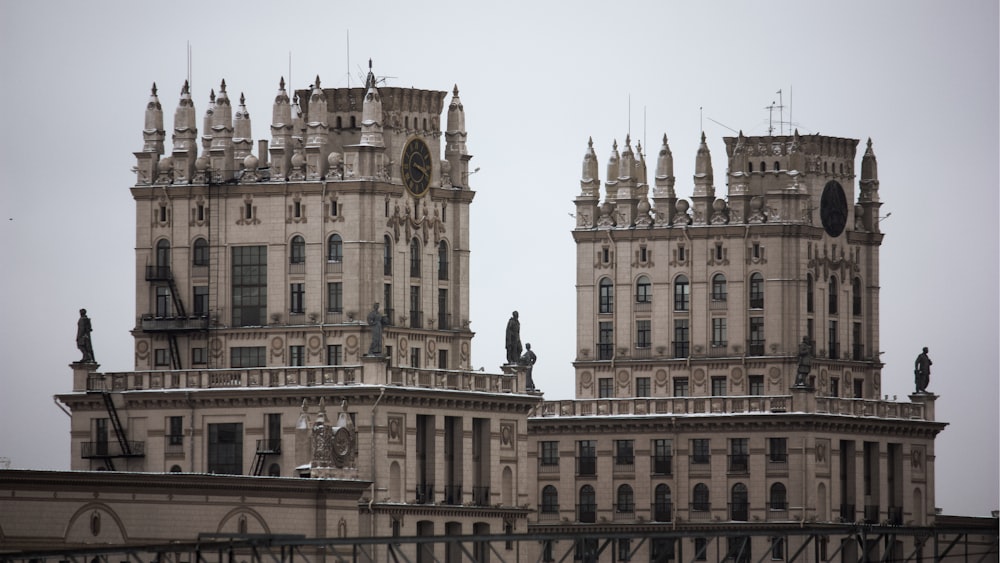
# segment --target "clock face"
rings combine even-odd
[[[423,140],[416,138],[408,142],[404,148],[402,157],[401,170],[403,182],[408,191],[415,197],[422,197],[427,191],[430,183],[432,167],[431,155],[428,146]]]
[[[820,205],[820,213],[823,226],[826,232],[832,237],[837,237],[842,233],[846,225],[848,216],[848,209],[845,193],[841,185],[836,181],[830,181],[825,186],[821,196]]]

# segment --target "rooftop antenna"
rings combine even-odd
[[[779,97],[779,127],[780,133],[783,137],[784,133],[783,125],[784,127],[783,114],[783,110],[784,106],[783,105],[782,90],[780,89],[776,92]]]
[[[704,132],[703,119],[704,121],[703,110],[703,106],[699,106],[699,124],[701,132]]]
[[[189,87],[189,89],[193,89],[192,78],[192,48],[189,39],[187,42],[187,80]]]
[[[733,133],[738,134],[738,131],[714,119],[710,117],[706,118],[712,122],[725,128],[733,132]]]
[[[628,108],[627,116],[628,124],[627,131],[629,138],[631,134],[631,96],[628,92],[627,98],[628,102],[627,103],[627,110]]]
[[[350,87],[350,45],[349,28],[346,31],[346,43],[347,41],[346,50],[347,55],[346,58],[346,64],[347,84],[348,90]]]
[[[289,89],[294,95],[294,84],[292,80],[292,54],[289,50],[288,57],[288,81]]]

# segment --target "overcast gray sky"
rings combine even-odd
[[[748,135],[767,134],[768,107],[780,91],[799,131],[860,139],[858,161],[869,136],[878,157],[882,200],[881,340],[884,353],[883,392],[903,398],[913,389],[912,362],[922,346],[929,346],[934,363],[930,390],[938,394],[937,419],[951,423],[937,439],[937,505],[950,514],[986,515],[998,506],[998,55],[997,1],[682,2],[438,2],[51,2],[5,1],[0,4],[0,218],[3,222],[0,249],[0,354],[0,457],[10,458],[13,467],[63,469],[69,466],[68,418],[53,404],[52,395],[70,390],[77,309],[87,307],[94,322],[94,349],[103,371],[131,370],[134,317],[134,206],[129,191],[151,82],[157,81],[168,130],[186,72],[187,42],[193,47],[193,97],[201,124],[210,91],[225,78],[231,98],[246,94],[255,139],[268,138],[271,104],[281,75],[300,89],[319,75],[326,87],[357,85],[369,58],[388,85],[447,90],[457,83],[466,111],[476,195],[472,213],[472,292],[473,364],[495,372],[504,359],[503,330],[512,309],[520,310],[523,337],[539,355],[535,380],[548,399],[572,398],[575,313],[573,207],[588,137],[592,135],[603,175],[612,142],[630,134],[654,156],[664,133],[670,137],[679,197],[689,197],[702,123],[713,155],[717,193],[726,192],[724,137],[741,128]]]

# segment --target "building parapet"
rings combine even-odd
[[[924,404],[877,400],[828,397],[815,397],[815,408],[804,411],[796,411],[792,409],[793,397],[789,395],[767,395],[763,396],[735,396],[596,399],[545,401],[537,405],[531,417],[559,417],[657,415],[701,415],[805,412],[891,419],[933,421]]]

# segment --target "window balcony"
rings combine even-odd
[[[651,348],[649,343],[637,343],[634,351],[633,356],[636,359],[649,359],[651,356]]]
[[[672,475],[672,456],[654,456],[652,459],[653,473],[657,475]]]
[[[715,296],[713,295],[710,302],[709,310],[725,310],[728,308],[728,304],[727,299],[725,295],[719,296]]]
[[[306,265],[304,261],[296,262],[294,261],[289,264],[288,274],[305,274],[306,269]]]
[[[462,498],[462,485],[446,485],[444,488],[444,504],[451,505],[460,505],[463,503]]]
[[[729,504],[730,520],[737,521],[749,521],[749,507],[748,502],[734,502]]]
[[[558,460],[547,460],[543,459],[539,461],[538,470],[538,474],[559,474],[559,465]]]
[[[613,521],[631,521],[635,520],[635,508],[633,503],[614,504],[613,517]]]
[[[542,504],[539,509],[538,518],[538,522],[557,522],[560,520],[559,511],[559,504]]]
[[[690,341],[673,341],[673,358],[686,358],[689,356],[690,348]]]
[[[887,521],[889,525],[898,526],[903,525],[903,508],[895,506],[889,506],[887,509]]]
[[[711,507],[710,502],[697,500],[689,504],[689,520],[694,521],[707,521],[711,520]]]
[[[749,309],[764,309],[764,297],[761,295],[751,295],[749,299]]]
[[[577,476],[592,476],[596,475],[596,464],[597,460],[596,457],[577,457]]]
[[[168,281],[172,279],[172,274],[170,266],[165,266],[155,265],[153,266],[147,265],[145,269],[145,281]]]
[[[614,345],[611,343],[597,343],[598,355],[598,360],[612,360],[614,353]]]
[[[749,471],[749,454],[730,454],[728,457],[728,473],[733,474],[747,474]]]
[[[207,330],[208,326],[208,317],[203,315],[184,317],[158,317],[150,314],[141,316],[141,327],[144,332],[178,332]]]
[[[639,301],[634,304],[634,311],[640,313],[648,313],[652,311],[652,303],[649,301]]]
[[[840,521],[850,523],[855,522],[856,516],[856,509],[854,504],[840,504]]]
[[[864,505],[864,522],[870,524],[876,524],[879,522],[880,506],[876,504],[877,505]]]
[[[124,442],[129,451],[123,451],[122,444],[116,441],[98,441],[96,442],[83,442],[81,445],[81,458],[85,459],[104,458],[127,457],[144,457],[144,449],[145,443],[140,441],[132,441]]]
[[[709,350],[709,357],[725,357],[728,352],[728,341],[712,341]]]
[[[473,502],[474,506],[490,506],[490,486],[473,486],[472,490]]]
[[[269,438],[265,439],[256,440],[256,454],[262,454],[277,455],[281,453],[281,438]]]
[[[749,356],[763,356],[765,353],[765,340],[749,340],[747,344],[747,352]]]
[[[632,474],[635,470],[634,458],[616,458],[613,467],[613,472],[616,474]]]
[[[668,501],[654,502],[651,508],[652,520],[656,522],[672,522],[672,503]]]
[[[409,311],[410,316],[409,323],[410,328],[423,328],[422,311]]]
[[[597,520],[596,515],[596,504],[589,503],[587,504],[583,504],[577,505],[577,521],[583,523],[596,523]]]
[[[433,483],[418,483],[416,487],[416,504],[430,504],[434,503],[434,487]]]
[[[439,316],[437,324],[439,330],[452,330],[452,325],[451,314],[445,314]]]

